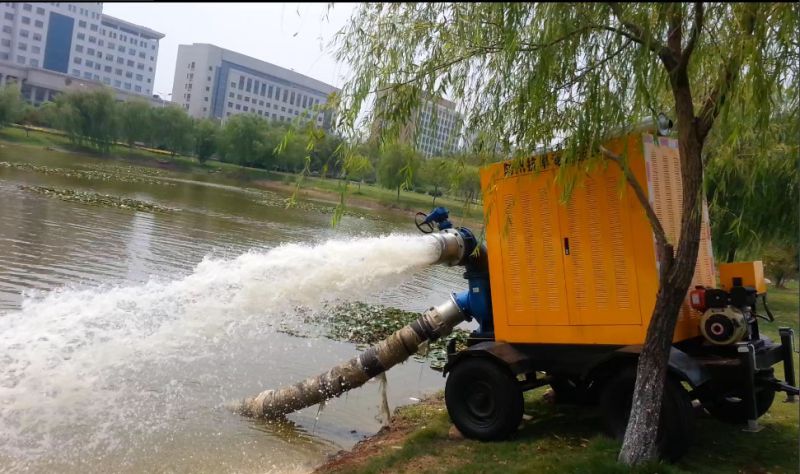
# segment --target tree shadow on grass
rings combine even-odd
[[[720,422],[709,415],[699,405],[695,404],[695,426],[692,445],[686,456],[674,465],[652,463],[643,469],[647,472],[702,472],[706,473],[741,472],[796,472],[797,467],[798,405],[781,403],[777,398],[772,410],[759,420],[763,430],[757,433],[743,432],[744,426]],[[514,441],[540,444],[540,450],[573,448],[584,448],[588,451],[575,458],[575,469],[594,457],[595,469],[591,472],[617,472],[616,455],[622,443],[605,435],[600,412],[597,407],[547,403],[541,396],[542,391],[526,394],[525,414],[532,418],[526,421],[514,437]],[[571,462],[567,461],[563,466],[565,472],[570,471]]]
[[[583,438],[601,435],[603,431],[602,422],[597,407],[566,404],[552,404],[541,397],[545,389],[541,389],[526,393],[526,400],[524,414],[531,418],[524,421],[523,425],[516,435],[517,438],[534,438],[540,436],[556,436],[578,438]]]

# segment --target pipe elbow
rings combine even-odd
[[[427,340],[432,341],[445,337],[451,333],[455,326],[468,318],[460,306],[452,295],[448,300],[435,307],[430,308],[417,320],[410,324],[410,326],[421,342]]]

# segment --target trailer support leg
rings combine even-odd
[[[759,432],[762,428],[758,423],[758,412],[756,404],[755,391],[755,372],[756,368],[755,353],[755,349],[750,342],[739,343],[737,349],[741,362],[741,366],[744,372],[744,395],[742,401],[743,409],[746,410],[747,420],[747,426],[743,431],[752,432]]]
[[[795,374],[795,368],[794,363],[795,359],[794,344],[794,333],[793,329],[786,327],[781,327],[779,330],[783,351],[784,373],[784,379],[787,385],[795,387],[797,386]],[[787,392],[786,402],[792,403],[797,401],[796,395]]]

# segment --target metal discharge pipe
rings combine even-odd
[[[464,239],[461,233],[453,229],[448,229],[438,233],[426,234],[436,240],[440,247],[440,251],[439,258],[433,264],[445,264],[449,266],[454,266],[460,264],[464,259],[466,247]]]
[[[388,370],[392,367],[402,362],[415,353],[423,342],[430,341],[449,335],[455,326],[467,318],[452,296],[450,300],[428,310],[414,322],[400,329],[376,345],[369,348],[358,356],[323,373],[299,383],[276,390],[267,390],[254,397],[243,399],[231,408],[239,414],[255,418],[276,419],[298,410],[318,404],[364,384],[370,379]],[[442,254],[438,263],[449,263],[455,259],[454,238],[449,236],[442,239]]]

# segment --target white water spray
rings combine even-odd
[[[235,347],[239,335],[268,334],[277,317],[299,306],[318,308],[329,300],[359,300],[406,280],[413,272],[436,261],[440,251],[435,240],[421,236],[395,235],[384,237],[329,241],[315,246],[299,244],[282,245],[266,252],[249,252],[232,260],[204,259],[188,277],[172,281],[151,281],[144,285],[98,289],[64,289],[24,300],[20,311],[0,315],[0,462],[23,468],[27,459],[56,450],[79,450],[89,448],[96,452],[123,448],[131,441],[118,435],[158,430],[164,418],[147,415],[168,412],[171,407],[145,407],[151,399],[138,394],[148,390],[142,372],[161,369],[178,359],[184,367],[194,358],[201,358],[210,353],[225,353],[219,347]],[[162,397],[180,405],[182,396],[180,389],[171,394],[168,382]],[[65,445],[65,434],[74,433],[75,446]]]

